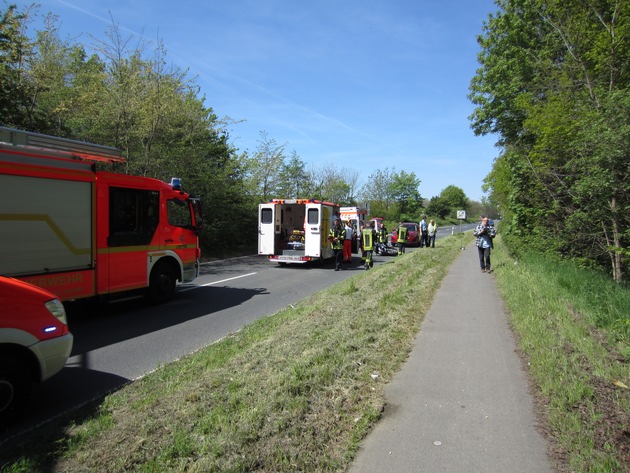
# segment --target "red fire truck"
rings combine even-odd
[[[53,292],[63,301],[98,296],[113,296],[135,290],[144,290],[153,302],[166,302],[173,296],[177,281],[190,282],[198,276],[200,252],[197,233],[202,223],[200,201],[182,191],[179,179],[173,179],[170,184],[154,179],[97,170],[96,163],[122,163],[124,159],[119,149],[0,127],[0,275],[15,277]]]

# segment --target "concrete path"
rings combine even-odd
[[[410,357],[386,388],[386,406],[383,417],[362,445],[359,455],[350,468],[351,473],[447,472],[496,473],[551,472],[552,468],[546,455],[547,443],[537,431],[532,399],[516,348],[493,275],[480,272],[476,247],[471,245],[461,252],[447,274],[422,325]]]

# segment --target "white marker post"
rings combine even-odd
[[[462,222],[462,221],[466,219],[466,211],[464,210],[458,210],[457,213],[457,217],[460,221],[460,234],[461,238],[463,238],[462,229],[461,230]],[[462,243],[461,249],[464,250],[465,248]]]

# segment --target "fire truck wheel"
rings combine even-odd
[[[170,300],[174,295],[176,284],[176,276],[172,266],[166,263],[159,263],[152,269],[149,285],[148,295],[151,302],[157,304],[164,303]]]
[[[0,426],[8,425],[24,408],[30,397],[31,380],[28,375],[28,369],[20,360],[12,357],[0,357]]]

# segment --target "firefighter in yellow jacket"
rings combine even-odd
[[[408,236],[408,228],[400,221],[397,231],[397,243],[399,254],[404,254]]]
[[[373,266],[373,258],[374,246],[376,242],[377,234],[375,230],[372,221],[368,225],[363,228],[361,237],[362,239],[362,244],[363,256],[365,260],[365,269],[368,270]]]
[[[335,263],[335,271],[339,271],[341,267],[343,252],[343,248],[345,237],[345,230],[342,224],[341,225],[341,220],[337,217],[335,219],[333,228],[330,229],[328,239],[331,244],[334,253]]]

